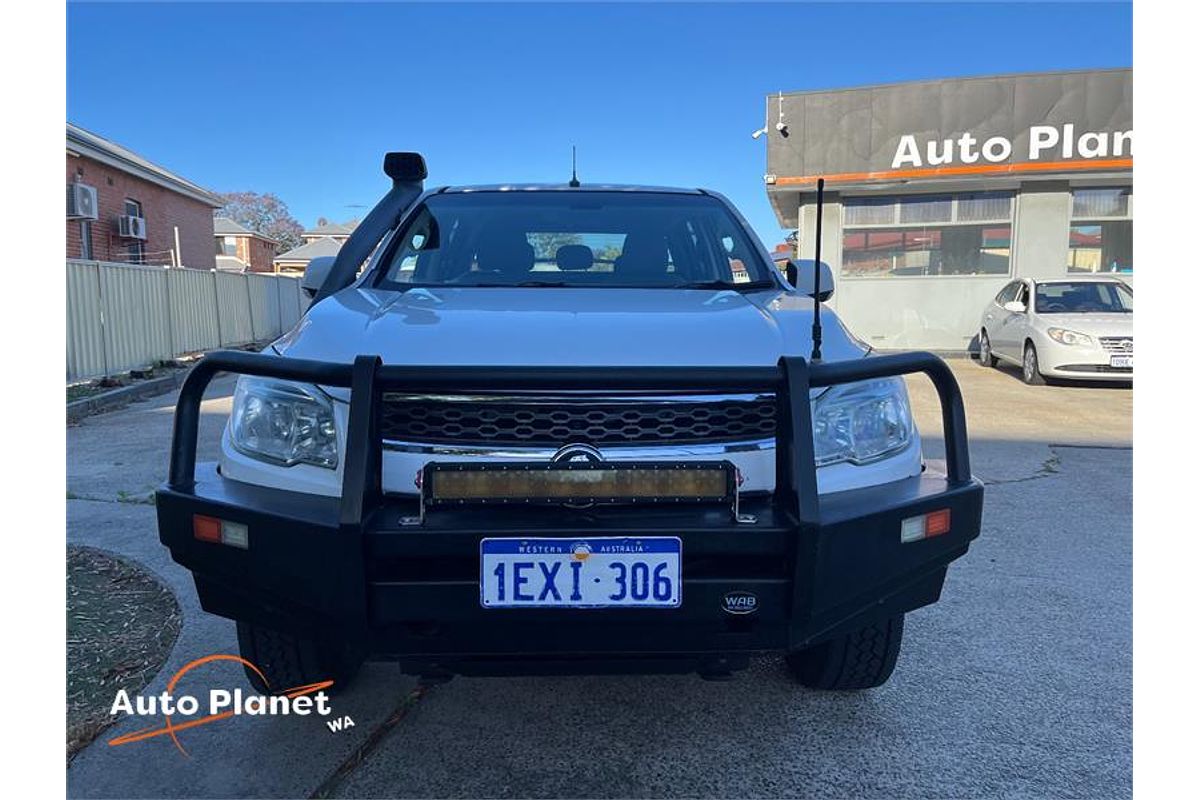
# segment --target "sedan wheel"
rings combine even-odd
[[[1032,343],[1026,343],[1022,365],[1023,378],[1024,382],[1030,385],[1045,385],[1045,380],[1040,372],[1036,350]]]
[[[980,332],[979,357],[979,364],[986,367],[995,367],[998,362],[990,346],[990,340],[985,329]]]

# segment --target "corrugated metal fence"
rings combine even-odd
[[[89,261],[67,260],[67,382],[114,375],[189,353],[272,340],[293,327],[309,304],[297,277],[250,273],[246,274]]]

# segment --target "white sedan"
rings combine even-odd
[[[1131,382],[1133,377],[1132,288],[1117,278],[1088,276],[1045,280],[1024,278],[1014,280],[1004,287],[984,310],[979,331],[979,361],[984,366],[994,366],[1001,360],[1020,366],[1025,383],[1036,385],[1044,384],[1047,378]]]

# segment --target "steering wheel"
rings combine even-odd
[[[1065,305],[1061,303],[1057,302],[1050,302],[1052,303],[1047,303],[1044,310],[1048,312],[1064,312],[1067,310]]]

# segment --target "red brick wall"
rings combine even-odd
[[[246,236],[237,236],[236,241],[236,257],[247,265],[247,271],[258,272],[274,272],[273,260],[275,255],[275,245],[256,237]]]
[[[126,246],[131,240],[118,237],[116,218],[125,214],[124,203],[127,198],[141,203],[147,233],[144,248],[149,263],[169,263],[169,251],[175,247],[174,227],[178,225],[182,265],[194,268],[215,268],[215,255],[212,207],[208,205],[86,157],[66,155],[67,182],[79,181],[97,189],[99,219],[92,221],[92,257],[97,260],[128,261]],[[67,258],[81,258],[80,220],[67,220]]]
[[[275,246],[271,243],[251,236],[249,240],[249,255],[248,262],[250,271],[261,272],[274,272],[273,260],[275,255]]]

